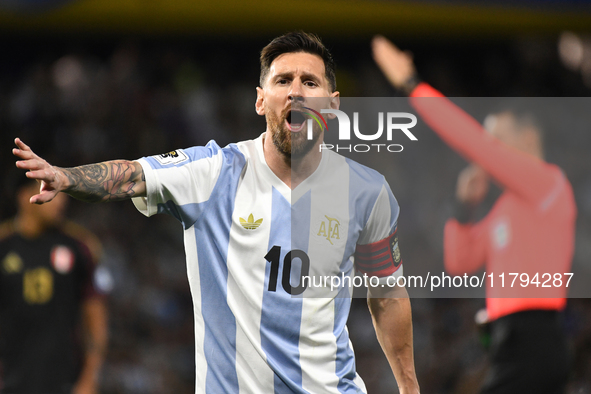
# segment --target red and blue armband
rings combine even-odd
[[[402,264],[401,256],[398,243],[397,228],[393,234],[375,243],[363,245],[357,245],[355,253],[355,260],[356,268],[361,272],[370,276],[385,277],[390,276],[399,269]]]

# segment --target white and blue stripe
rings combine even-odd
[[[143,214],[167,213],[177,218],[184,226],[188,276],[194,304],[196,348],[196,393],[365,393],[365,386],[355,371],[354,355],[346,327],[350,306],[350,289],[342,288],[333,294],[316,297],[311,296],[293,297],[282,287],[282,275],[285,256],[292,250],[300,249],[310,257],[310,275],[354,275],[353,255],[357,243],[373,243],[390,235],[397,222],[398,206],[384,178],[376,172],[331,152],[324,152],[317,171],[292,191],[270,170],[263,157],[263,135],[257,139],[230,145],[222,149],[212,141],[206,146],[177,151],[174,160],[157,156],[140,159],[146,177],[147,197],[134,199],[134,204]],[[273,247],[281,247],[276,291],[268,291],[272,264],[264,258]],[[339,221],[339,238],[329,239],[318,235],[321,224],[328,216]],[[302,262],[295,258],[292,265],[291,286],[297,286]],[[255,220],[264,219],[257,229],[245,229],[239,219],[246,219],[252,214]]]

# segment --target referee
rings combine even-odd
[[[540,127],[530,113],[511,107],[490,115],[485,122],[488,133],[473,119],[427,84],[419,81],[411,57],[382,37],[376,37],[373,42],[374,59],[392,84],[407,93],[414,108],[443,141],[472,164],[459,174],[456,195],[459,207],[457,217],[447,220],[444,232],[444,261],[447,272],[459,275],[486,267],[486,271],[497,274],[509,272],[529,273],[529,277],[547,275],[570,272],[574,246],[576,208],[571,185],[560,168],[544,161],[542,137]],[[528,289],[509,294],[498,286],[487,288],[487,312],[491,327],[491,367],[482,388],[482,394],[544,393],[551,394],[564,392],[568,373],[568,357],[565,337],[560,324],[559,313],[566,305],[566,279],[541,293]],[[472,213],[487,193],[490,178],[504,190],[484,219],[475,222]]]

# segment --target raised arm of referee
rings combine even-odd
[[[514,273],[526,274],[531,278],[560,278],[549,288],[542,289],[535,286],[508,290],[498,285],[487,287],[487,313],[492,322],[491,369],[482,389],[482,393],[561,393],[565,386],[568,370],[566,343],[557,313],[566,305],[566,280],[563,275],[570,272],[574,246],[576,210],[572,188],[564,173],[557,166],[544,161],[540,126],[532,115],[512,108],[490,115],[486,131],[480,124],[436,90],[418,79],[411,56],[399,49],[383,37],[376,37],[373,42],[374,59],[392,84],[409,95],[411,104],[423,119],[446,144],[472,164],[459,175],[456,197],[465,208],[478,204],[487,190],[487,177],[492,178],[504,191],[485,218],[475,223],[469,215],[448,219],[444,232],[444,264],[449,273],[460,274],[476,270],[484,264],[487,271],[495,274]]]

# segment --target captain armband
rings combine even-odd
[[[381,278],[393,276],[396,272],[397,276],[402,274],[402,261],[398,242],[397,229],[391,235],[377,242],[364,245],[357,245],[355,253],[355,262],[357,270],[364,274]]]

